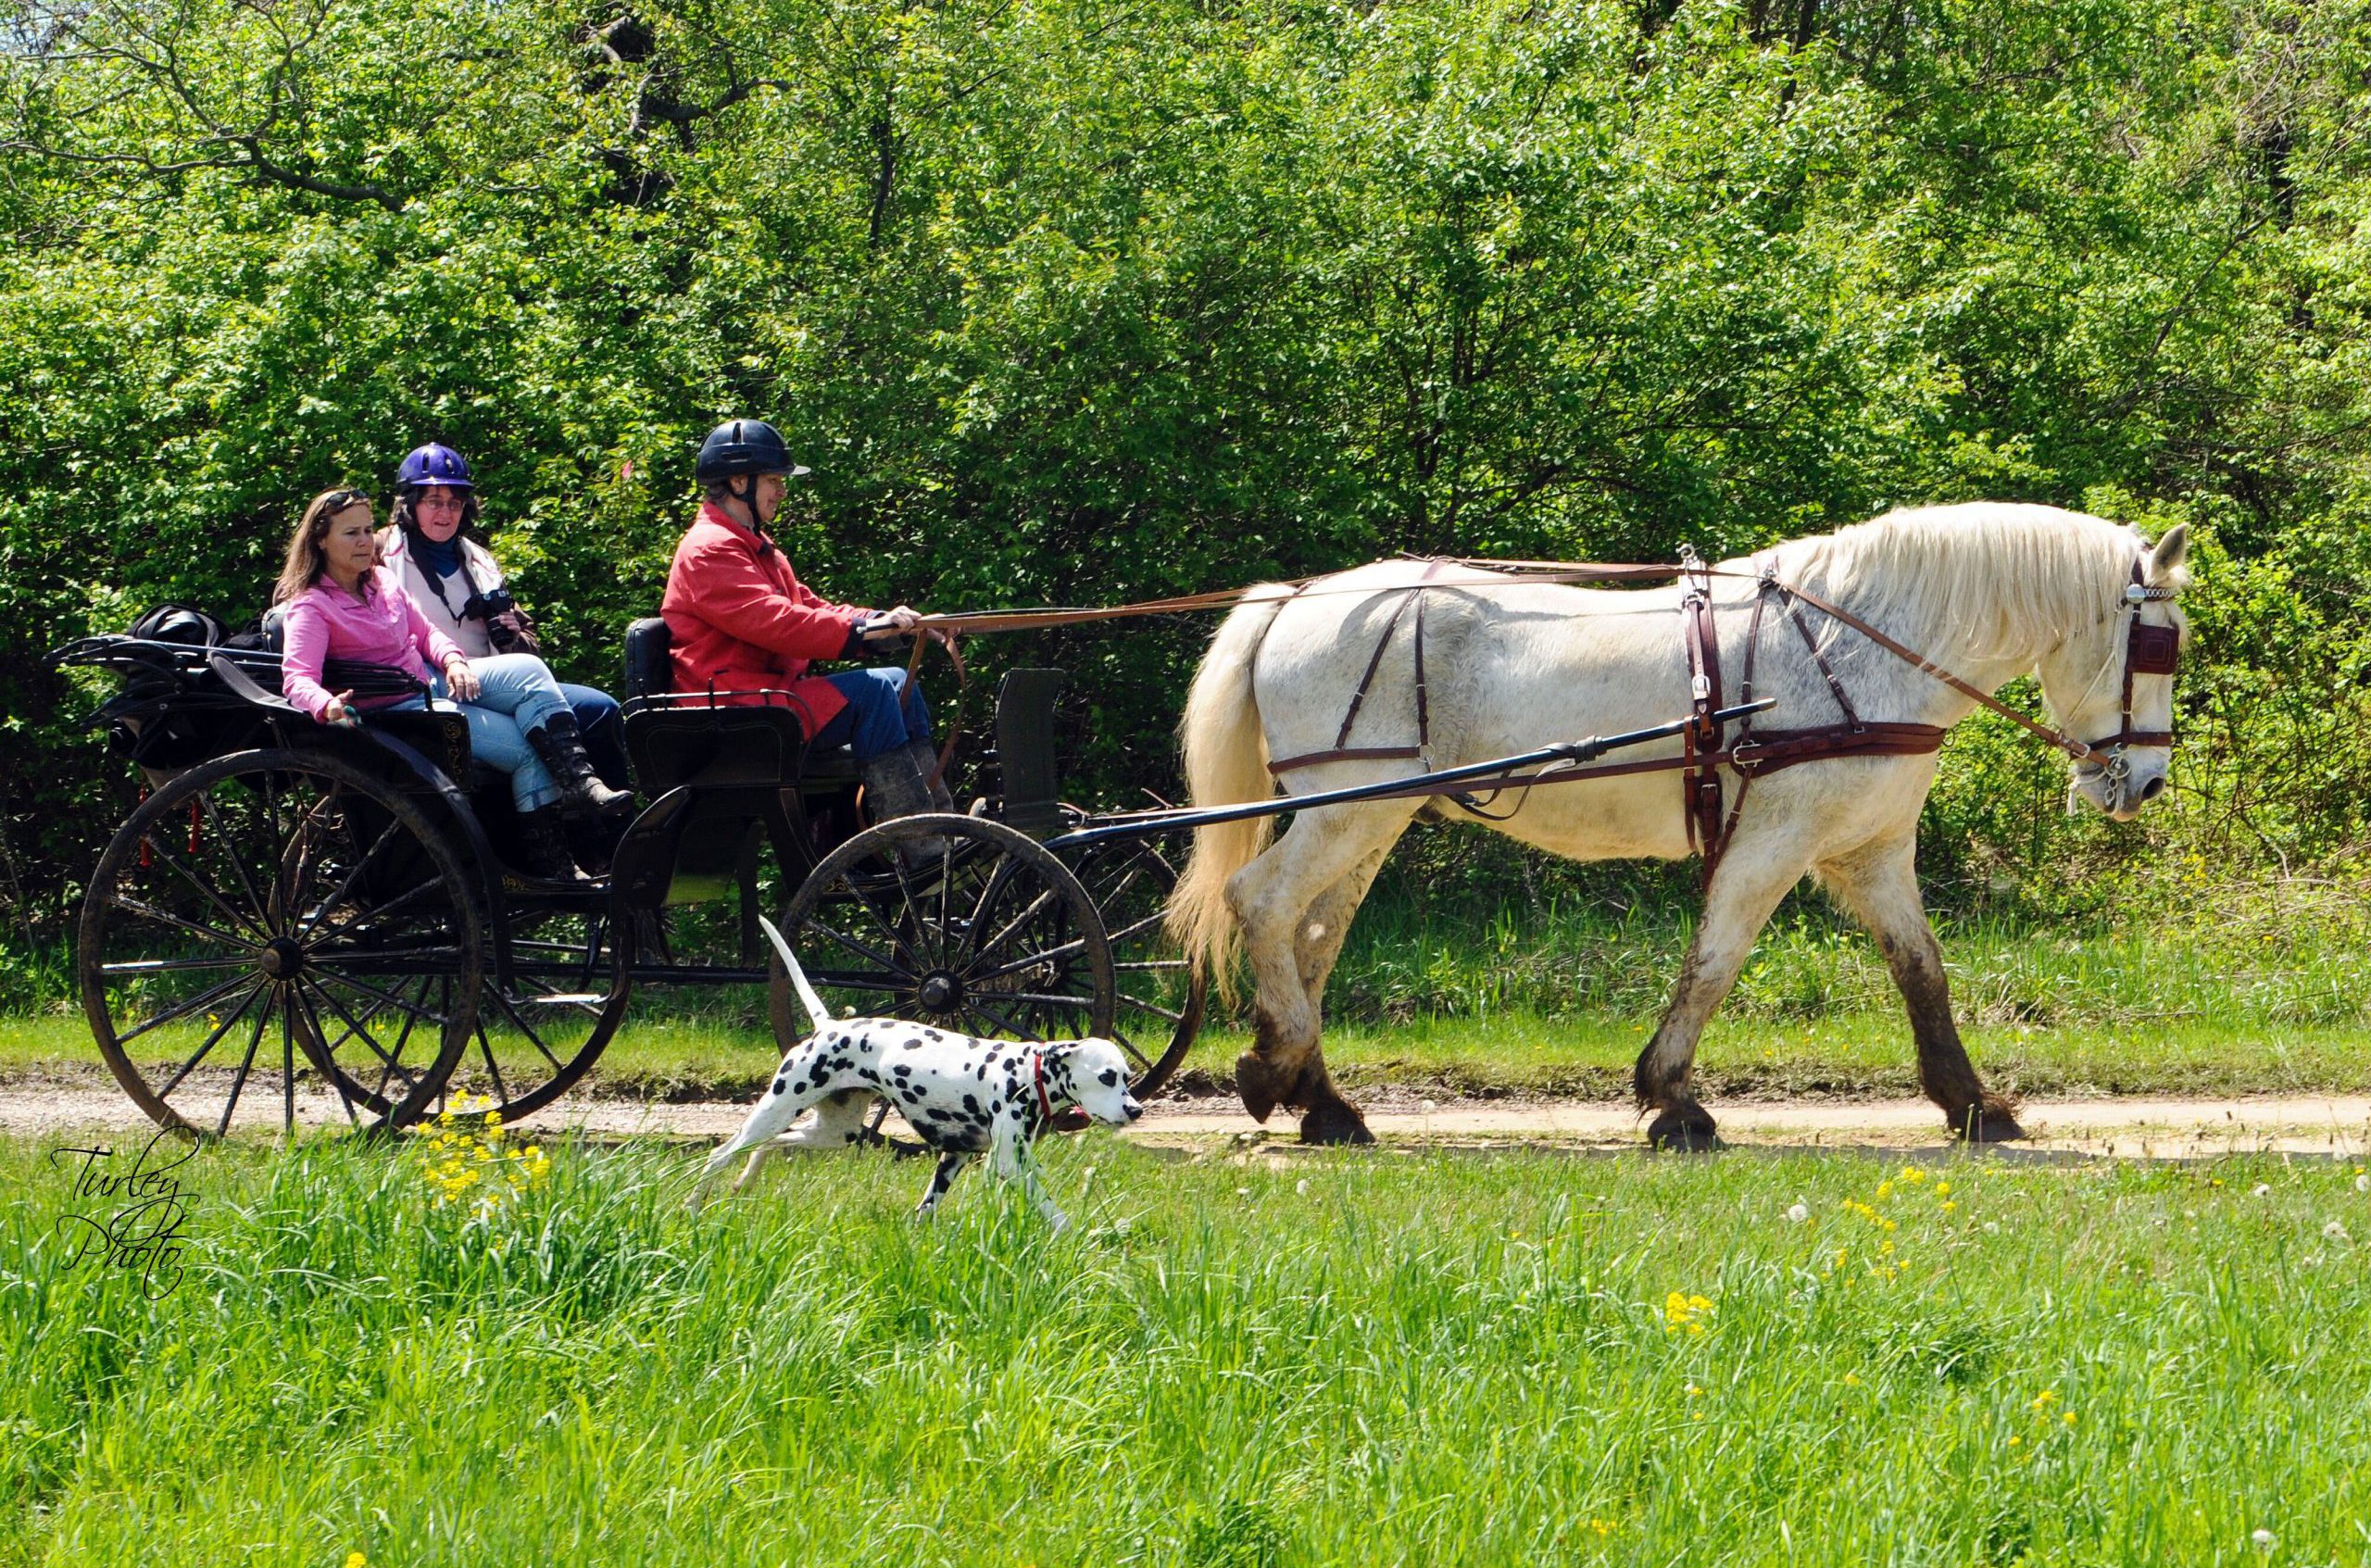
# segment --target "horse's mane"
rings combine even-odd
[[[1948,628],[1979,652],[2037,647],[2100,621],[2112,612],[2144,542],[2136,530],[2082,513],[2039,505],[1984,502],[1899,509],[1834,533],[1778,546],[1781,576],[1818,592],[1880,623],[1901,628]]]

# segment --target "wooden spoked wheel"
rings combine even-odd
[[[632,928],[613,920],[607,887],[515,897],[507,918],[508,978],[489,957],[471,1035],[456,1064],[438,1109],[466,1108],[460,1113],[479,1118],[497,1112],[508,1122],[544,1108],[576,1084],[598,1059],[621,1022],[629,1000]]]
[[[90,884],[80,927],[79,976],[84,1010],[104,1060],[133,1100],[160,1125],[193,1136],[220,1137],[257,1126],[291,1130],[304,1113],[364,1128],[402,1125],[427,1112],[474,1033],[485,957],[484,925],[471,880],[448,834],[417,798],[346,760],[320,752],[270,748],[226,756],[175,775],[135,810],[107,846]]]
[[[1110,944],[1094,903],[1071,870],[1035,841],[997,822],[962,816],[929,815],[891,820],[849,838],[822,860],[794,895],[779,923],[813,985],[835,1016],[894,1016],[974,1036],[1044,1041],[1110,1035],[1117,1006]],[[785,1047],[812,1030],[777,962],[769,1002],[776,1035]]]
[[[1164,913],[1178,873],[1163,845],[1148,839],[1105,841],[1064,857],[1101,916],[1112,947],[1117,1005],[1110,1036],[1133,1063],[1131,1088],[1140,1098],[1160,1092],[1180,1069],[1198,1034],[1207,1001],[1207,979],[1196,972],[1166,933]]]

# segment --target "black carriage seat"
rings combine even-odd
[[[466,791],[490,781],[492,771],[473,763],[466,717],[449,709],[366,715],[366,725],[414,748]],[[336,744],[341,737],[335,728],[320,726],[276,692],[268,691],[236,662],[218,653],[209,661],[215,675],[226,688],[250,705],[284,717],[303,720],[303,724],[288,726],[283,733],[292,743]]]
[[[999,684],[996,713],[996,759],[1003,791],[999,814],[1006,824],[1039,839],[1051,836],[1065,827],[1059,802],[1059,782],[1054,733],[1054,705],[1066,682],[1066,672],[1057,669],[1017,669],[1007,671]]]
[[[624,646],[625,734],[634,768],[646,793],[654,797],[684,784],[737,785],[775,784],[810,794],[842,791],[860,777],[851,748],[844,745],[818,751],[809,746],[791,709],[778,706],[728,707],[653,702],[672,691],[671,637],[661,617],[638,618],[627,630]]]

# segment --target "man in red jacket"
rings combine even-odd
[[[707,695],[715,705],[789,705],[811,746],[852,744],[877,820],[953,807],[944,784],[933,782],[936,760],[922,692],[903,668],[865,669],[830,676],[809,673],[812,661],[859,657],[869,644],[912,633],[921,616],[908,605],[884,612],[828,600],[802,583],[768,533],[792,479],[809,470],[793,464],[778,431],[761,420],[735,420],[716,427],[703,445],[695,471],[706,499],[675,552],[660,609],[670,630],[674,690]]]

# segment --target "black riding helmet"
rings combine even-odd
[[[704,441],[696,466],[696,481],[704,486],[741,476],[777,472],[794,478],[809,473],[809,469],[791,463],[784,439],[772,424],[757,420],[732,420],[717,426]]]

